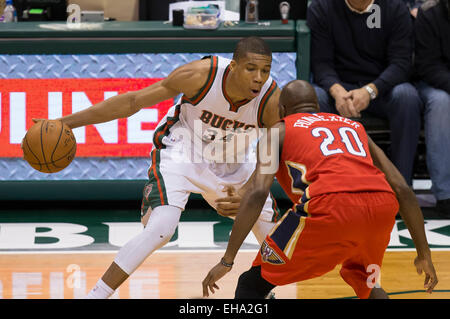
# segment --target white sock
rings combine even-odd
[[[115,291],[111,288],[105,283],[100,278],[95,286],[89,293],[86,297],[86,299],[108,299],[114,292]]]

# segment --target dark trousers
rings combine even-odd
[[[261,266],[252,266],[249,270],[241,274],[238,280],[238,283],[235,292],[235,299],[265,299],[272,289],[277,287],[264,279],[261,275]]]

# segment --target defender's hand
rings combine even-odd
[[[202,283],[203,289],[203,297],[209,297],[209,291],[210,289],[211,293],[215,293],[215,289],[220,289],[216,282],[232,269],[231,267],[227,267],[222,264],[220,262],[210,270],[208,274],[205,278]]]
[[[414,261],[415,267],[416,265],[417,272],[420,276],[424,271],[425,273],[424,287],[427,291],[427,292],[431,294],[434,288],[438,282],[437,276],[432,262],[431,257],[427,257],[423,258],[416,257]]]

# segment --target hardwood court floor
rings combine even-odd
[[[62,299],[83,298],[113,260],[115,253],[94,252],[90,253],[4,253],[0,254],[0,298],[34,298],[45,299],[49,298]],[[121,286],[113,297],[122,299],[131,298],[179,299],[194,298],[201,298],[202,292],[201,283],[210,268],[217,263],[224,252],[192,251],[188,252],[156,252]],[[391,298],[414,299],[450,299],[450,251],[433,251],[433,257],[440,282],[431,296],[423,291],[424,275],[418,276],[412,263],[416,252],[408,251],[388,251],[385,256],[381,278],[381,283]],[[275,289],[277,299],[286,299],[299,298],[306,299],[339,298],[354,297],[354,291],[339,277],[338,268],[320,278],[312,279],[299,284],[292,284]],[[249,267],[255,255],[256,251],[240,251],[232,271],[218,282],[220,289],[211,297],[228,299],[233,297],[236,282],[239,275]]]

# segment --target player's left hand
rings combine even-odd
[[[417,272],[420,276],[421,275],[423,271],[425,273],[424,288],[426,289],[427,293],[431,294],[434,288],[437,284],[438,283],[438,279],[436,273],[433,263],[431,260],[431,255],[428,255],[422,258],[416,257],[414,261],[414,263],[416,267]]]
[[[225,217],[234,217],[237,215],[242,197],[240,195],[231,184],[224,187],[223,192],[228,192],[226,197],[219,198],[215,200],[216,205],[216,209],[218,214]]]
[[[211,269],[205,278],[202,283],[203,289],[203,297],[209,297],[209,289],[213,294],[215,293],[215,289],[220,289],[216,282],[232,269],[231,267],[227,267],[223,265],[223,264],[219,262],[218,264]]]

